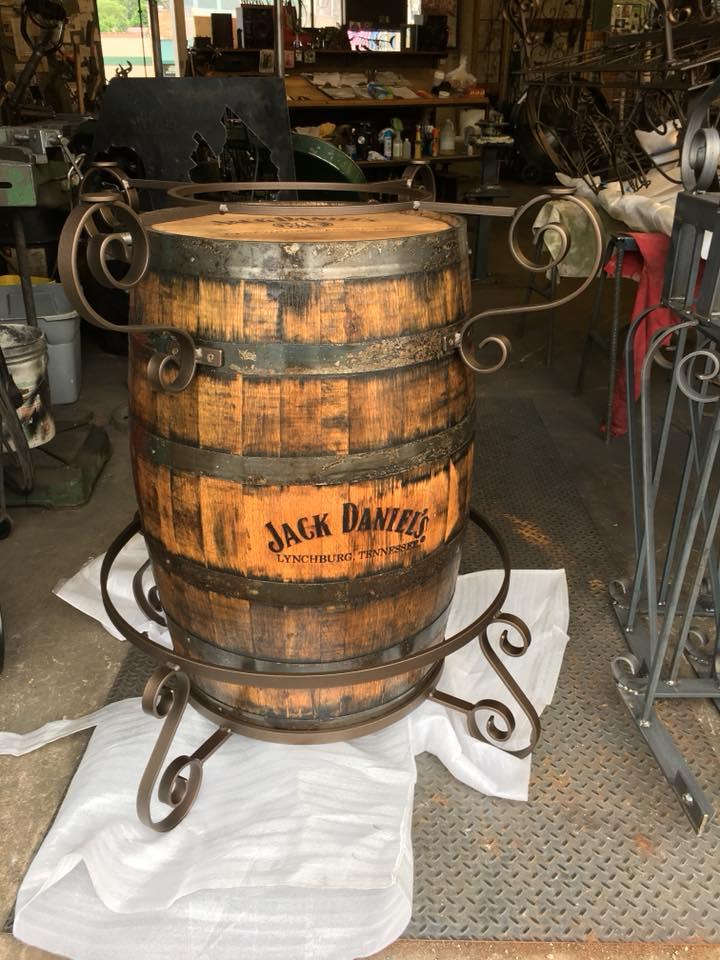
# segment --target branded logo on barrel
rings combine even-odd
[[[318,513],[289,520],[265,523],[266,528],[270,535],[267,546],[281,563],[337,563],[351,560],[355,558],[366,559],[387,556],[415,549],[425,541],[427,528],[430,521],[428,508],[416,508],[367,506],[345,501],[335,515],[330,512]],[[398,534],[399,542],[376,547],[355,548],[349,551],[300,553],[290,552],[294,547],[313,541],[319,549],[323,545],[317,542],[330,537],[362,533],[370,535],[375,532]]]

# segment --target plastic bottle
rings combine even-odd
[[[386,159],[392,159],[393,132],[389,129],[386,129],[383,133],[383,154]]]
[[[409,160],[411,157],[412,152],[409,138],[404,138],[402,145],[402,158]]]
[[[437,157],[439,153],[440,131],[435,127],[433,127],[431,147],[431,157]]]
[[[403,147],[400,130],[396,130],[393,138],[392,145],[392,157],[397,159],[402,157]]]
[[[452,119],[448,118],[443,125],[440,140],[440,153],[453,153],[455,149],[455,128]]]

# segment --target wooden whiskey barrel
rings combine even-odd
[[[130,416],[134,476],[142,523],[174,645],[179,652],[222,665],[286,664],[289,671],[330,664],[337,669],[373,664],[434,645],[442,639],[455,584],[470,495],[474,425],[474,379],[449,340],[468,313],[470,292],[464,221],[416,211],[360,215],[320,216],[219,213],[158,222],[149,227],[150,269],[132,295],[133,322],[186,328],[207,353],[222,351],[223,366],[200,365],[189,387],[179,394],[152,391],[146,371],[153,338],[134,336],[131,345]],[[263,729],[332,728],[393,711],[414,696],[433,668],[426,667],[382,680],[316,689],[280,689],[233,685],[202,679],[193,684],[200,705]]]

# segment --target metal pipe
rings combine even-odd
[[[275,0],[275,57],[276,61],[275,66],[275,72],[278,77],[284,78],[285,74],[284,43],[284,7],[283,0]]]
[[[13,216],[13,222],[16,256],[27,322],[30,326],[37,327],[37,316],[34,299],[23,219],[21,213],[15,212]]]
[[[157,0],[148,0],[148,17],[151,39],[152,54],[153,58],[155,75],[157,77],[163,77],[162,51],[161,46],[159,21],[158,16]]]

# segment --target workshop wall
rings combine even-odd
[[[103,66],[96,0],[68,0],[64,4],[68,17],[64,32],[62,45],[58,51],[42,59],[35,77],[36,97],[40,97],[58,112],[87,112],[93,108],[104,80]],[[22,4],[0,0],[0,66],[2,70],[3,86],[17,78],[31,54],[31,49],[21,33]],[[37,28],[29,20],[27,31],[31,38],[37,34]]]

